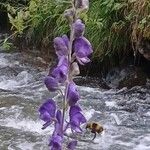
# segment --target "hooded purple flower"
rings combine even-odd
[[[51,124],[53,120],[55,117],[56,106],[55,102],[51,99],[48,100],[44,103],[42,105],[39,109],[40,115],[40,119],[44,121],[45,122],[46,122],[43,126],[42,130],[43,129],[44,129]]]
[[[86,120],[82,113],[81,114],[81,110],[79,106],[71,106],[70,109],[69,114],[70,118],[70,122],[69,123],[71,127],[71,130],[77,132],[82,132],[82,128],[81,130],[80,125],[86,122]]]
[[[52,75],[56,80],[57,78],[58,82],[62,83],[66,80],[68,69],[68,62],[67,58],[63,57],[62,56],[59,60],[59,62],[56,68],[54,68],[54,70],[52,71]]]
[[[56,51],[57,56],[59,57],[63,56],[67,56],[68,54],[68,46],[69,40],[67,36],[65,35],[61,36],[63,37],[56,37],[54,40],[54,47]]]
[[[77,145],[77,141],[71,141],[68,145],[68,149],[70,150],[74,150],[75,149]]]
[[[76,23],[73,23],[74,33],[75,38],[78,38],[84,34],[85,26],[80,19],[78,19],[74,22]]]
[[[75,39],[73,47],[75,55],[79,63],[83,65],[86,63],[87,63],[91,60],[87,57],[93,52],[92,47],[89,41],[84,37],[80,37],[80,38]]]
[[[77,101],[78,101],[80,97],[76,86],[74,82],[70,82],[68,90],[68,92],[67,96],[69,105],[71,106],[75,105]]]
[[[57,135],[53,135],[51,138],[51,140],[49,144],[50,147],[51,145],[51,150],[62,150],[62,146],[63,138],[61,136]]]
[[[58,81],[54,78],[50,76],[47,76],[44,80],[44,82],[49,91],[56,91],[58,88]]]

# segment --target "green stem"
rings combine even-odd
[[[68,65],[68,72],[66,82],[65,89],[65,93],[63,101],[63,108],[62,123],[62,133],[64,130],[63,131],[64,126],[64,122],[66,109],[67,99],[67,95],[69,86],[69,82],[71,81],[70,69],[72,58],[72,48],[74,37],[74,30],[72,24],[70,24],[70,37],[69,46],[68,61],[69,62]],[[75,21],[76,16],[75,14],[74,21]],[[74,10],[75,10],[74,6],[72,3]]]

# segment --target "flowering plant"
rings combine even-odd
[[[52,135],[50,139],[49,145],[51,148],[51,150],[61,150],[65,148],[63,148],[64,136],[67,130],[70,129],[74,133],[82,133],[81,125],[86,122],[86,119],[82,113],[82,111],[78,103],[80,96],[76,85],[73,81],[73,77],[79,74],[80,72],[78,64],[84,65],[91,60],[87,57],[93,52],[92,47],[90,43],[84,36],[85,25],[79,17],[80,13],[84,11],[84,12],[88,10],[89,4],[88,0],[71,0],[72,8],[68,9],[64,12],[64,15],[67,19],[69,23],[70,27],[70,38],[66,35],[61,36],[54,39],[54,46],[58,59],[58,63],[56,67],[51,70],[49,74],[44,81],[46,86],[48,90],[52,92],[57,91],[61,91],[62,97],[63,97],[62,104],[62,108],[59,108],[54,100],[50,98],[40,106],[39,110],[40,114],[40,118],[45,122],[42,129],[44,129],[53,123],[54,123],[54,130]],[[72,140],[67,145],[67,149],[74,150],[77,144],[77,140]],[[60,90],[60,85],[64,85],[65,87],[64,93],[61,88]],[[68,121],[65,120],[67,113],[69,117]]]

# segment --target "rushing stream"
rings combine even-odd
[[[25,63],[22,61],[23,55],[19,53],[0,53],[0,150],[48,150],[48,141],[49,137],[52,132],[52,126],[44,130],[41,129],[43,122],[39,119],[38,112],[39,107],[46,98],[53,97],[56,101],[60,101],[60,96],[56,93],[49,93],[42,82],[45,75],[46,75],[46,71],[32,65],[31,61]],[[105,130],[102,135],[98,135],[94,141],[89,140],[93,138],[93,134],[90,134],[84,131],[83,140],[87,139],[88,142],[80,140],[77,149],[80,150],[150,150],[150,86],[148,82],[146,86],[140,87],[136,87],[129,89],[124,88],[120,90],[105,90],[101,88],[98,88],[97,81],[90,83],[86,83],[89,87],[83,85],[79,87],[81,95],[81,104],[86,117],[90,121],[95,121],[99,122],[104,126]],[[82,78],[80,78],[75,80],[79,83]],[[94,84],[97,88],[90,87]]]

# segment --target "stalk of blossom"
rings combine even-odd
[[[53,92],[59,89],[59,87],[61,84],[65,85],[65,90],[63,95],[62,93],[63,99],[63,106],[62,110],[56,108],[56,104],[54,100],[50,99],[45,102],[39,109],[40,114],[40,118],[46,123],[43,126],[43,130],[48,126],[54,121],[54,130],[49,142],[49,146],[51,147],[51,150],[63,150],[62,143],[63,145],[65,131],[69,128],[74,132],[82,132],[81,125],[86,122],[86,119],[82,113],[82,111],[77,102],[79,101],[80,97],[76,84],[73,81],[73,77],[79,74],[80,72],[78,63],[83,65],[89,62],[91,60],[87,57],[93,52],[90,42],[84,37],[85,24],[79,19],[77,19],[79,12],[83,12],[87,10],[89,6],[89,0],[72,0],[72,8],[66,10],[64,15],[68,19],[71,31],[70,35],[70,39],[65,35],[58,37],[54,38],[54,46],[56,54],[58,58],[58,63],[56,67],[52,69],[51,73],[45,78],[44,82],[49,91]],[[73,140],[68,143],[67,148],[70,150],[74,150],[77,144],[77,140]],[[68,104],[70,108],[69,109],[69,121],[65,123],[66,104]]]

